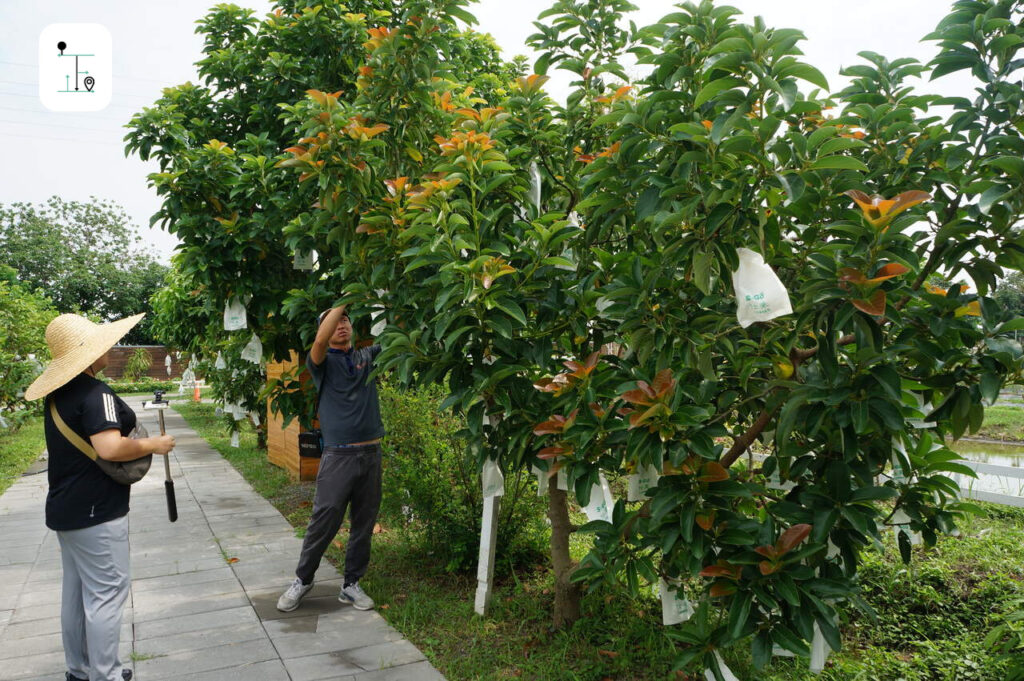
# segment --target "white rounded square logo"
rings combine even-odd
[[[110,103],[112,94],[112,39],[109,30],[104,25],[89,23],[62,23],[48,25],[39,36],[39,96],[43,105],[53,111],[70,111],[85,112],[102,110]]]

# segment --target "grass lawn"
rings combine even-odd
[[[550,625],[551,577],[545,565],[524,566],[497,581],[492,611],[485,620],[472,613],[476,574],[448,575],[398,527],[399,519],[382,518],[385,530],[375,537],[372,567],[363,584],[378,603],[380,613],[425,654],[450,681],[521,679],[560,681],[648,681],[687,677],[670,672],[675,649],[661,624],[660,602],[650,595],[634,600],[617,591],[599,590],[584,598],[584,618],[568,631],[553,631]],[[985,505],[987,516],[968,520],[958,537],[945,537],[928,553],[917,547],[912,565],[904,567],[894,549],[885,556],[868,550],[861,574],[865,597],[879,614],[876,624],[853,612],[844,622],[844,650],[832,656],[824,673],[816,678],[806,671],[806,662],[777,659],[766,671],[754,673],[746,650],[729,651],[725,660],[741,679],[767,681],[853,680],[958,681],[1005,681],[1005,671],[988,654],[982,641],[1015,596],[1024,596],[1024,511]],[[173,407],[302,533],[308,520],[314,484],[293,482],[284,471],[268,463],[247,421],[239,448],[231,448],[221,419],[214,417],[212,405],[178,404]],[[326,554],[336,566],[343,558],[343,533]],[[884,538],[891,550],[892,536]]]
[[[40,456],[45,447],[45,441],[43,429],[43,420],[41,416],[30,420],[15,432],[5,429],[0,431],[0,495]]]
[[[1024,408],[1014,406],[996,405],[985,409],[984,422],[978,432],[971,436],[975,437],[996,440],[1003,440],[1024,442]]]

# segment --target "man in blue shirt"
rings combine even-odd
[[[375,603],[359,586],[359,580],[365,573],[369,563],[371,539],[381,500],[381,457],[380,438],[384,435],[375,380],[366,380],[373,368],[373,360],[381,350],[379,345],[354,349],[352,324],[343,305],[321,313],[319,328],[306,362],[319,394],[318,415],[324,443],[317,479],[312,514],[303,543],[295,579],[278,600],[277,609],[284,612],[294,611],[312,587],[315,572],[325,551],[341,526],[347,506],[351,506],[349,539],[347,544],[343,585],[338,599],[361,610],[373,609]]]

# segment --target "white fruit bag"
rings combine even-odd
[[[745,248],[737,249],[740,261],[738,270],[733,273],[733,282],[737,303],[737,317],[741,327],[745,328],[754,322],[767,321],[793,312],[787,291],[775,273],[764,261],[762,256],[756,252]]]
[[[243,303],[238,297],[234,296],[225,302],[224,318],[223,323],[224,329],[229,331],[243,329],[247,328],[247,314]]]
[[[503,496],[504,490],[504,478],[499,466],[494,460],[489,459],[483,464],[482,475],[482,482],[483,496],[486,498]]]

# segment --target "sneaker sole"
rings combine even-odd
[[[363,611],[373,610],[374,606],[373,605],[369,606],[360,606],[345,597],[339,596],[338,600],[342,603],[352,605],[355,609]]]
[[[296,603],[293,607],[289,608],[283,608],[279,605],[276,606],[276,609],[280,612],[291,612],[299,608],[300,603]]]

